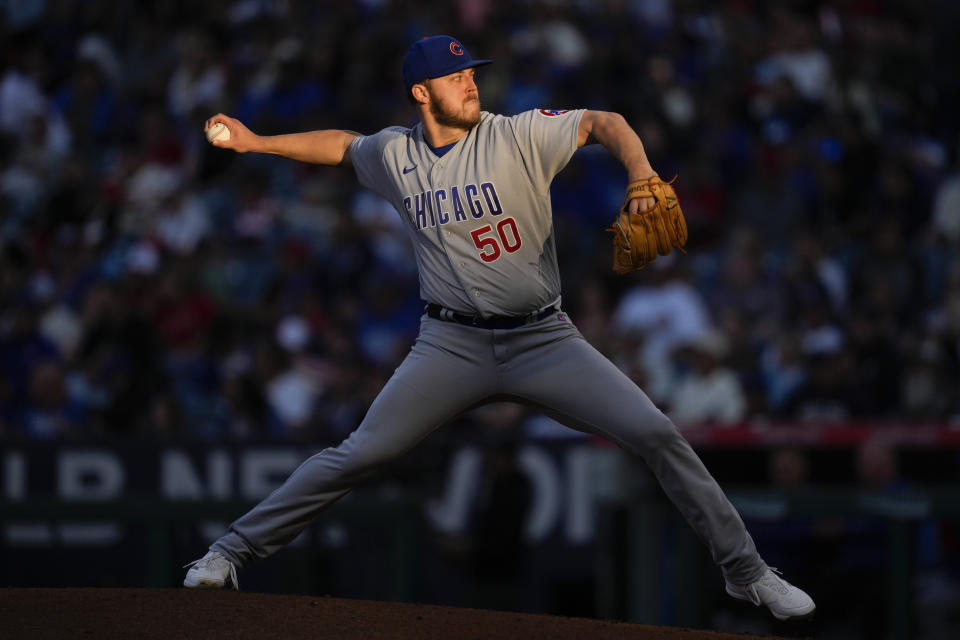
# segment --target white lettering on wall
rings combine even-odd
[[[258,451],[252,450],[243,453],[240,463],[241,494],[244,499],[257,500],[264,498],[281,485],[287,476],[300,464],[302,456],[294,450]]]
[[[591,488],[594,484],[591,480],[592,458],[592,449],[587,446],[576,446],[567,451],[565,460],[567,487],[567,505],[565,531],[568,541],[574,544],[584,544],[594,536],[595,514],[593,501],[594,495]]]
[[[63,500],[84,501],[106,501],[119,497],[123,491],[125,479],[125,472],[121,461],[117,455],[104,451],[62,451],[59,456],[58,473],[58,494]]]
[[[446,489],[442,497],[429,500],[425,508],[427,516],[432,525],[442,532],[448,534],[462,533],[466,526],[471,506],[474,500],[482,464],[482,456],[476,447],[469,446],[459,449],[454,455],[447,474]]]
[[[232,497],[231,475],[232,463],[230,456],[222,450],[215,450],[209,453],[206,459],[206,484],[204,484],[201,471],[197,469],[188,455],[180,450],[168,450],[163,452],[160,463],[160,479],[161,495],[165,498],[173,500],[199,501],[206,499],[226,500]]]
[[[554,527],[560,514],[561,506],[561,497],[559,472],[550,456],[540,448],[526,446],[520,452],[518,458],[519,467],[528,475],[532,485],[532,502],[526,525],[526,534],[529,540],[539,541],[549,535]]]
[[[199,501],[204,497],[202,483],[189,457],[183,451],[169,450],[162,453],[160,468],[161,495],[165,498],[173,500],[182,500]]]
[[[14,451],[9,451],[4,458],[4,493],[7,500],[12,501],[22,501],[26,499],[27,490],[27,469],[25,457],[20,452]]]
[[[517,464],[531,484],[531,503],[526,517],[525,536],[529,541],[540,541],[554,533],[558,525],[562,525],[564,538],[572,544],[583,544],[589,542],[595,534],[595,494],[593,490],[593,476],[596,472],[596,460],[589,445],[570,447],[560,462],[544,448],[529,444],[518,453]],[[467,527],[483,472],[483,451],[473,446],[461,447],[452,457],[446,479],[446,489],[441,497],[430,500],[424,508],[430,524],[443,533],[452,534],[462,533]]]
[[[82,546],[96,547],[109,546],[118,542],[122,537],[124,530],[118,523],[72,523],[61,525],[58,530],[61,542],[65,546],[73,547]]]
[[[207,458],[209,497],[220,500],[226,500],[231,498],[233,494],[232,485],[232,472],[233,466],[231,457],[226,451],[220,450],[215,450],[210,452]]]

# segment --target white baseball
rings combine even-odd
[[[222,122],[215,122],[206,132],[206,136],[208,141],[212,142],[216,140],[229,140],[231,136],[230,131]]]

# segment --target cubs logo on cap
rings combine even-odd
[[[474,60],[464,46],[456,39],[446,35],[438,35],[424,38],[413,43],[410,47],[404,59],[402,69],[404,85],[408,91],[415,84],[427,79],[441,77],[465,69],[490,64],[492,60]]]

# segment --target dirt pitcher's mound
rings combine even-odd
[[[283,639],[320,638],[324,640],[358,639],[423,640],[536,639],[645,640],[745,640],[751,636],[642,625],[610,621],[525,614],[439,606],[223,591],[194,591],[183,589],[97,589],[0,589],[0,635],[4,638],[54,639],[75,638],[103,639],[120,638],[175,640],[180,638]]]

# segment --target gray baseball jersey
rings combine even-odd
[[[577,148],[578,126],[584,110],[562,111],[540,109],[509,117],[483,112],[479,123],[440,158],[428,147],[419,124],[412,128],[390,127],[372,136],[358,137],[350,146],[350,158],[361,183],[391,202],[403,218],[412,241],[420,275],[421,298],[455,311],[487,317],[494,315],[524,315],[559,302],[560,287],[549,190],[552,179],[565,166]]]
[[[230,526],[230,531],[211,546],[240,567],[250,559],[267,557],[294,539],[324,510],[370,475],[466,409],[493,400],[508,399],[528,404],[573,428],[606,437],[649,466],[672,501],[708,546],[712,556],[732,584],[748,584],[767,570],[739,516],[677,428],[628,377],[588,343],[560,309],[548,309],[561,298],[549,196],[549,183],[574,154],[582,111],[533,110],[510,118],[483,112],[481,121],[439,158],[425,143],[419,124],[411,129],[396,127],[353,140],[349,152],[360,182],[392,202],[405,221],[414,246],[424,300],[470,316],[526,316],[541,309],[549,310],[513,328],[485,328],[457,322],[450,316],[424,316],[415,344],[370,407],[360,425],[346,440],[307,459],[278,489]]]

